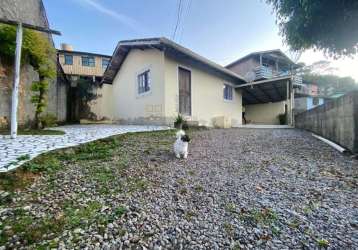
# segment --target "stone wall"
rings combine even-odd
[[[37,26],[48,27],[48,22],[43,4],[41,0],[1,0],[0,9],[0,17],[13,20],[20,20]],[[35,111],[34,106],[31,102],[31,98],[32,94],[30,88],[32,82],[38,80],[38,75],[29,64],[21,65],[21,70],[19,92],[18,122],[20,126],[25,126],[33,120]],[[13,81],[13,65],[9,65],[2,63],[0,57],[0,127],[9,127],[11,104],[11,97]],[[66,119],[67,90],[68,86],[63,82],[55,80],[50,83],[48,94],[48,103],[47,112],[56,115],[59,121],[65,121]],[[53,45],[52,35],[48,35],[49,40]],[[55,55],[53,61],[57,60]]]
[[[337,99],[328,101],[323,105],[299,114],[295,116],[295,123],[296,127],[311,131],[328,139],[348,149],[354,153],[358,153],[358,91],[353,91]]]

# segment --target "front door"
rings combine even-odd
[[[187,115],[190,116],[191,114],[191,72],[188,70],[179,67],[179,113],[183,115]]]

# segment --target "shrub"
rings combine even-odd
[[[175,120],[174,123],[174,127],[178,129],[181,129],[184,121],[185,121],[183,117],[179,114],[178,115]]]
[[[279,114],[278,117],[280,125],[285,125],[287,122],[287,117],[286,113],[281,113],[283,114]]]
[[[42,125],[43,128],[50,127],[58,126],[57,125],[57,117],[53,114],[49,113],[44,115],[43,114],[40,118],[40,121]]]

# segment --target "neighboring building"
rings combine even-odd
[[[14,20],[20,20],[29,24],[48,28],[49,26],[42,0],[2,0],[0,6],[0,17],[5,19]],[[38,81],[38,73],[34,71],[32,66],[28,64],[23,64],[21,67],[19,91],[18,120],[19,126],[28,126],[34,118],[35,112],[34,106],[31,102],[31,97],[33,94],[31,90],[31,86],[34,81]],[[10,127],[11,96],[13,83],[13,65],[6,62],[0,58],[0,127]],[[45,112],[53,114],[57,117],[58,121],[62,122],[66,120],[66,107],[67,99],[66,90],[68,86],[62,82],[54,80],[49,84],[47,107]],[[50,42],[53,44],[52,37],[46,33],[42,33],[48,36]],[[52,59],[56,62],[56,56]]]
[[[120,41],[113,54],[112,59],[104,75],[101,91],[103,98],[91,108],[99,116],[107,117],[116,122],[131,124],[161,124],[172,125],[176,115],[181,114],[192,123],[201,125],[227,127],[241,124],[242,110],[241,92],[234,87],[246,82],[243,78],[237,74],[196,54],[189,50],[165,38],[155,38],[151,39],[144,39],[124,41]]]
[[[243,76],[248,83],[239,87],[242,89],[243,105],[245,108],[245,115],[246,119],[249,123],[260,124],[279,124],[279,115],[286,113],[288,117],[288,123],[293,126],[293,90],[295,86],[302,83],[302,79],[294,74],[294,70],[299,67],[280,50],[270,50],[268,51],[255,52],[247,55],[226,66],[230,70]]]
[[[67,94],[68,98],[67,107],[67,121],[73,122],[77,122],[83,119],[99,120],[104,118],[102,116],[98,117],[94,113],[90,111],[90,107],[87,105],[94,105],[103,97],[96,92],[100,92],[102,87],[101,81],[102,81],[103,74],[107,67],[111,58],[111,56],[86,52],[74,51],[72,46],[67,44],[62,44],[61,49],[57,51],[59,65],[68,82],[69,88]],[[90,103],[86,103],[79,99],[79,91],[83,91],[77,85],[77,79],[86,79],[91,84],[93,84],[93,89],[92,91],[98,94],[97,98]]]
[[[322,96],[318,87],[316,84],[302,83],[295,88],[295,104],[294,109],[296,114],[312,109],[325,103],[326,98]]]
[[[85,76],[90,77],[94,79],[94,81],[101,81],[103,74],[107,67],[112,56],[105,55],[86,52],[74,51],[72,46],[67,44],[62,44],[60,50],[57,50],[58,54],[59,62],[62,67],[65,74],[71,77],[75,77]]]

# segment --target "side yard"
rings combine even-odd
[[[106,248],[113,247],[144,248],[209,249],[274,248],[332,248],[349,249],[358,248],[358,162],[347,156],[341,155],[306,132],[292,129],[215,129],[211,130],[190,131],[192,139],[188,160],[178,160],[173,156],[172,145],[175,139],[174,131],[162,131],[124,134],[66,149],[51,152],[36,158],[14,172],[0,175],[0,245],[9,248],[24,246],[31,248],[38,247],[80,248],[85,246]]]

